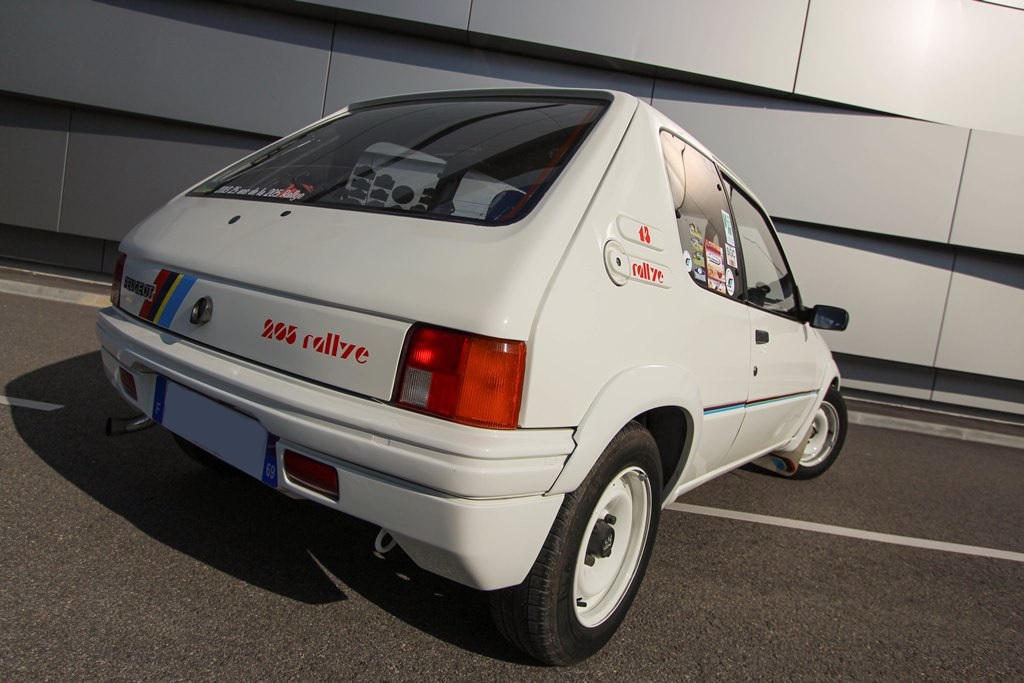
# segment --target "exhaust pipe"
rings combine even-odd
[[[377,553],[383,555],[391,551],[397,544],[397,542],[389,531],[383,528],[381,528],[374,542],[374,548]]]
[[[106,420],[105,429],[106,436],[115,436],[140,431],[149,428],[156,424],[150,417],[144,414],[139,414],[138,416],[127,418],[117,418],[111,417]]]

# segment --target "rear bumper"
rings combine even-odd
[[[415,562],[428,570],[476,588],[489,590],[519,583],[532,566],[561,504],[562,495],[545,496],[575,445],[570,429],[494,431],[456,425],[368,399],[348,395],[209,349],[140,322],[109,307],[99,312],[97,327],[106,374],[125,399],[151,416],[157,375],[162,376],[257,420],[269,432],[277,437],[278,472],[283,472],[282,455],[286,447],[329,464],[338,471],[340,494],[338,502],[293,484],[285,474],[277,479],[280,490],[324,504],[388,529]],[[132,400],[120,388],[116,373],[119,365],[134,373],[139,400]]]

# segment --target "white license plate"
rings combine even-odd
[[[188,440],[222,460],[272,487],[277,488],[276,439],[257,421],[161,376],[157,378],[152,415],[154,420],[176,434]]]

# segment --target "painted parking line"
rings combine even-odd
[[[7,405],[12,407],[33,409],[43,411],[51,411],[58,410],[64,407],[63,405],[25,399],[12,398],[0,394],[0,405]]]
[[[1021,562],[1024,563],[1024,553],[889,534],[757,514],[679,503],[671,503],[667,508],[677,511],[726,519],[764,524],[897,545]]]

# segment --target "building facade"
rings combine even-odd
[[[0,42],[0,257],[94,271],[111,271],[120,238],[152,210],[218,168],[352,101],[405,92],[482,86],[533,85],[612,88],[636,94],[670,116],[709,147],[756,191],[776,221],[806,301],[844,306],[851,314],[850,330],[828,336],[850,388],[1024,415],[1024,144],[1024,2],[964,0],[648,0],[375,0],[5,0]]]

